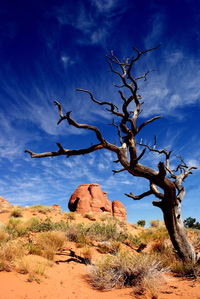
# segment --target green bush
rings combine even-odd
[[[22,214],[22,210],[19,208],[14,208],[11,212],[10,217],[13,217],[18,218],[24,216]]]
[[[144,227],[146,223],[146,221],[144,220],[138,220],[137,223],[138,226]]]
[[[32,211],[34,212],[43,213],[41,214],[46,214],[53,211],[54,210],[53,207],[44,205],[33,205],[31,208]]]
[[[189,217],[184,220],[184,224],[186,228],[191,228],[200,229],[200,224],[197,220],[196,222],[196,218]]]

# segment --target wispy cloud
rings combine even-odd
[[[58,8],[52,12],[56,17],[61,26],[69,25],[78,30],[82,35],[77,39],[77,43],[84,44],[99,44],[104,45],[109,34],[109,31],[113,28],[114,23],[112,18],[112,22],[110,18],[115,12],[116,8],[120,8],[122,10],[118,0],[105,0],[101,1],[95,0],[91,0],[90,5],[92,6],[92,10],[87,7],[83,2],[81,2],[69,12],[70,9],[68,4],[64,4],[64,6]]]

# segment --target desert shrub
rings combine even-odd
[[[180,260],[176,259],[173,263],[170,264],[170,270],[176,274],[178,276],[182,277],[186,277],[191,278],[200,276],[200,264],[195,264],[191,262],[184,262]]]
[[[23,221],[21,219],[12,217],[13,218],[10,218],[8,223],[5,228],[5,229],[13,239],[14,238],[21,236],[24,236],[28,231],[28,229],[26,223]]]
[[[144,227],[146,223],[146,221],[144,220],[138,220],[137,223],[138,226]]]
[[[155,220],[151,220],[150,222],[150,226],[154,228],[159,228],[164,226],[163,222],[161,220],[157,219]]]
[[[76,213],[74,212],[66,212],[65,211],[64,216],[67,220],[76,220]]]
[[[14,208],[11,212],[10,217],[13,217],[18,218],[23,216],[22,213],[22,209],[20,208]]]
[[[146,255],[135,255],[131,253],[125,252],[120,252],[115,256],[107,256],[98,261],[95,265],[90,266],[89,271],[90,278],[93,285],[96,289],[106,290],[114,288],[120,288],[128,286],[140,287],[142,289],[144,288],[146,280],[150,278],[153,280],[157,287],[159,283],[163,278],[163,273],[165,269],[162,268],[158,260],[154,256]]]
[[[84,218],[86,218],[92,221],[95,221],[96,219],[93,212],[89,212],[84,214]]]
[[[159,228],[151,228],[147,229],[139,234],[139,236],[138,236],[142,242],[146,243],[150,241],[154,241],[158,240],[163,241],[168,239],[168,233],[165,227],[161,227]]]
[[[53,211],[53,207],[44,205],[33,205],[31,208],[31,209],[33,212],[37,212],[42,214],[46,214]]]
[[[92,240],[101,241],[106,241],[110,240],[123,241],[127,238],[127,234],[123,227],[120,227],[120,226],[117,221],[110,221],[106,222],[102,222],[104,223],[98,222],[96,222],[92,224],[89,228],[87,232],[88,237]]]
[[[165,253],[167,249],[167,246],[165,242],[161,241],[157,240],[159,241],[154,241],[151,245],[151,252],[160,253]]]
[[[115,241],[107,241],[99,242],[97,246],[98,246],[98,251],[101,253],[106,254],[108,253],[113,254],[117,254],[118,251],[119,253],[121,246],[121,242],[117,241],[113,240]]]
[[[42,250],[42,256],[46,257],[47,259],[52,260],[56,251],[58,251],[62,249],[66,240],[65,234],[63,232],[59,232],[53,231],[51,232],[43,232],[37,235],[36,238],[36,243],[38,247],[38,248]]]
[[[81,250],[81,255],[86,259],[88,259],[89,263],[91,263],[92,257],[92,252],[90,247],[86,247]]]
[[[0,246],[3,242],[4,244],[9,238],[9,234],[7,233],[3,227],[1,228],[0,229]]]
[[[131,247],[134,246],[139,246],[141,243],[141,241],[139,237],[137,236],[133,236],[132,234],[128,234],[127,237],[127,238],[124,242],[125,244]]]
[[[66,230],[67,225],[64,221],[54,222],[49,218],[48,217],[44,220],[40,220],[40,219],[36,217],[32,217],[27,223],[28,229],[28,231],[37,232],[53,231],[56,230],[56,231],[61,230]]]
[[[21,257],[25,254],[25,250],[22,243],[18,241],[14,240],[12,240],[5,243],[1,244],[0,249],[0,271],[6,270],[10,271],[11,268],[14,267],[14,263],[16,259]]]
[[[29,274],[28,279],[28,281],[32,281],[34,280],[39,281],[39,277],[38,276],[44,275],[47,267],[53,266],[53,263],[46,259],[40,256],[34,255],[28,255],[23,257],[17,261],[17,270],[22,274]]]
[[[105,212],[104,212],[100,214],[98,218],[100,219],[98,220],[105,221],[112,221],[113,220],[113,216],[110,215]]]
[[[31,242],[27,243],[23,246],[27,249],[28,253],[29,254],[36,255],[40,255],[41,257],[42,253],[42,250],[35,244]]]
[[[82,223],[76,223],[78,224],[70,225],[68,226],[66,230],[66,236],[69,241],[78,243],[83,244],[87,244],[88,242],[87,238],[86,237],[88,229],[89,228]]]
[[[187,228],[193,228],[200,229],[200,224],[197,220],[196,222],[196,218],[189,217],[185,219],[184,222],[184,226]]]

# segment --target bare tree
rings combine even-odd
[[[56,151],[40,153],[35,153],[29,150],[24,150],[33,158],[40,158],[64,155],[68,157],[76,155],[81,155],[90,153],[102,149],[106,149],[115,153],[117,157],[116,163],[121,164],[122,168],[112,171],[115,173],[126,171],[134,176],[144,178],[149,181],[149,190],[137,196],[132,193],[124,194],[134,200],[139,200],[149,195],[153,195],[158,199],[151,203],[162,210],[166,227],[173,245],[178,256],[184,261],[191,261],[195,262],[197,260],[195,250],[189,242],[186,235],[181,215],[181,203],[185,194],[185,190],[182,183],[195,167],[190,167],[186,165],[182,157],[178,157],[179,161],[177,168],[173,171],[170,166],[170,160],[172,152],[165,149],[160,150],[156,148],[156,137],[152,147],[144,143],[136,141],[138,133],[146,126],[160,118],[160,116],[156,116],[149,119],[138,125],[138,118],[142,110],[143,103],[139,94],[138,96],[138,80],[146,80],[150,70],[143,75],[136,78],[133,74],[133,67],[138,60],[146,53],[159,48],[156,47],[143,51],[133,48],[135,54],[133,57],[119,60],[112,51],[107,58],[108,63],[111,72],[117,76],[121,82],[120,85],[115,85],[118,89],[121,102],[120,110],[114,103],[107,101],[100,101],[96,99],[91,91],[83,89],[76,89],[89,95],[90,100],[98,105],[105,106],[107,111],[111,113],[117,120],[113,121],[112,125],[116,127],[116,132],[120,142],[120,146],[112,144],[105,139],[102,133],[96,126],[77,123],[71,116],[71,112],[63,113],[62,105],[57,101],[53,101],[57,107],[59,115],[59,119],[58,124],[65,120],[71,125],[79,129],[91,130],[96,134],[97,143],[86,148],[78,149],[67,149],[57,142],[58,150]],[[140,163],[147,149],[165,157],[165,162],[159,162],[156,170]],[[126,96],[124,91],[130,94]]]

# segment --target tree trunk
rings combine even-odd
[[[197,258],[196,257],[195,249],[194,248],[189,242],[187,238],[183,222],[181,215],[181,204],[177,202],[176,196],[175,198],[171,198],[170,202],[168,197],[168,199],[162,209],[164,217],[164,221],[170,237],[171,241],[178,256],[182,261],[187,262],[191,262],[195,263]]]

